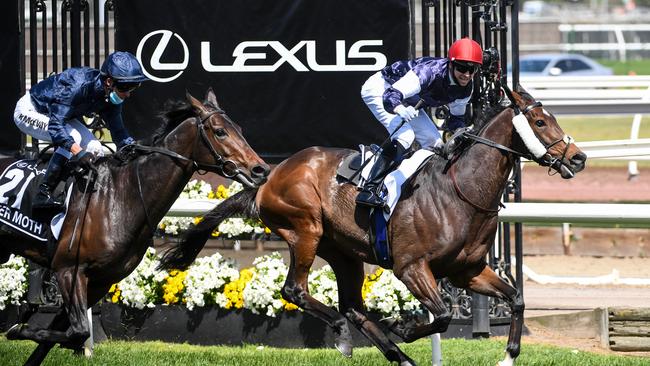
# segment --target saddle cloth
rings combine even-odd
[[[419,149],[408,158],[403,160],[399,167],[390,173],[384,178],[385,194],[384,198],[386,202],[386,206],[383,213],[386,221],[388,221],[400,197],[403,183],[416,173],[419,169],[434,153],[428,150]],[[359,180],[355,179],[351,182],[360,186],[364,184],[369,175],[376,158],[373,153],[374,149],[370,149],[362,145],[360,147],[360,153],[353,154],[343,160],[339,166],[337,173],[340,177],[350,180],[350,178],[354,173],[366,160],[370,159],[370,162],[365,166],[361,172]],[[360,160],[357,156],[361,155]]]
[[[20,160],[7,167],[0,177],[0,223],[12,230],[43,242],[48,242],[48,229],[54,238],[58,239],[63,224],[72,190],[72,183],[65,185],[66,196],[64,212],[55,215],[49,223],[45,223],[32,219],[31,212],[32,199],[39,190],[38,186],[42,180],[47,167],[46,163],[38,164],[37,160]]]

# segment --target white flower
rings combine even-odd
[[[243,292],[244,307],[257,314],[264,314],[268,316],[273,317],[283,309],[283,304],[281,298],[280,290],[286,278],[287,268],[281,256],[277,251],[271,254],[256,258],[254,262],[255,272],[252,279],[247,284]]]
[[[118,287],[120,288],[122,300],[125,305],[135,307],[139,309],[146,307],[154,307],[156,302],[160,301],[158,294],[164,280],[169,274],[165,271],[155,270],[159,263],[158,259],[153,248],[149,248],[144,257],[136,269],[127,277],[118,283]]]
[[[371,288],[370,292],[366,295],[365,304],[368,310],[372,311],[376,311],[388,316],[399,317],[401,313],[412,311],[416,310],[420,308],[420,302],[410,293],[405,285],[398,279],[394,275],[392,271],[388,270],[384,270],[379,278]]]
[[[225,260],[218,252],[211,256],[198,258],[189,268],[186,276],[184,280],[186,304],[190,311],[196,306],[203,307],[206,303],[215,304],[220,307],[226,307],[227,299],[223,293],[223,288],[226,284],[239,278],[239,272],[232,260]]]
[[[8,261],[0,266],[0,310],[4,310],[7,304],[20,305],[21,300],[27,289],[27,281],[26,277],[27,269],[27,265],[25,259],[19,256],[11,255]]]
[[[326,265],[320,269],[310,273],[308,282],[311,295],[317,300],[328,306],[338,307],[338,292],[336,280],[334,273],[330,266]]]

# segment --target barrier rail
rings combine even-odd
[[[650,76],[610,76],[568,77],[561,76],[557,77],[522,77],[520,83],[537,98],[543,101],[548,110],[557,115],[618,114],[630,115],[641,114],[650,114]]]

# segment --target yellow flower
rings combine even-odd
[[[212,191],[208,193],[208,199],[214,199],[216,198],[216,194]]]
[[[224,286],[224,294],[227,300],[225,307],[227,309],[236,308],[234,309],[239,309],[243,308],[244,304],[243,299],[243,291],[248,283],[252,278],[254,274],[254,268],[248,268],[240,271],[240,276],[238,280],[233,281],[229,283]]]
[[[213,237],[219,237],[221,233],[216,229],[211,233],[212,238]]]
[[[271,230],[267,227],[265,225],[264,229],[264,233],[268,235],[269,234],[271,234]]]
[[[193,223],[195,226],[199,224],[202,220],[203,222],[203,217],[194,217],[193,222]]]
[[[299,309],[299,307],[298,306],[283,299],[281,299],[283,306],[286,311],[293,311]]]
[[[364,282],[362,288],[362,298],[365,300],[367,296],[371,291],[375,283],[380,277],[383,273],[384,269],[380,267],[376,270],[374,274],[367,275],[364,280]]]
[[[219,185],[216,192],[216,198],[219,199],[224,199],[228,198],[229,194],[228,189],[223,185]]]
[[[173,304],[178,303],[181,299],[182,292],[185,286],[184,286],[183,282],[187,274],[187,271],[171,270],[168,275],[165,279],[165,283],[163,285],[163,299],[166,304]]]

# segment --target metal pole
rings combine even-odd
[[[480,294],[472,292],[472,332],[473,338],[488,338],[490,333],[490,322],[489,315],[488,300],[487,296]]]
[[[81,3],[80,5],[81,0],[72,0],[71,5],[71,12],[70,16],[71,24],[71,31],[70,29],[71,39],[70,45],[71,51],[71,67],[81,67]]]

